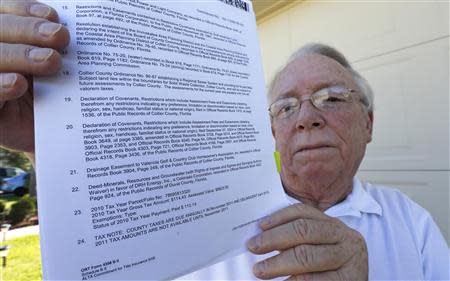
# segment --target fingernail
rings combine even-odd
[[[258,262],[260,263],[256,263],[253,267],[253,273],[258,277],[262,277],[262,276],[264,272],[264,266],[263,262]]]
[[[252,250],[256,250],[260,247],[261,241],[261,240],[260,236],[255,236],[257,237],[254,237],[247,242],[247,245],[248,249]]]
[[[47,6],[40,4],[34,4],[30,7],[29,12],[30,14],[39,17],[46,17],[51,13],[51,9]]]
[[[17,75],[15,74],[5,74],[1,75],[1,87],[7,89],[5,88],[10,88],[16,83],[17,79]]]
[[[28,54],[31,59],[36,62],[41,62],[45,61],[52,55],[53,51],[52,49],[44,48],[34,48],[29,51],[29,54]]]
[[[45,22],[40,25],[38,30],[41,35],[49,37],[53,35],[61,29],[62,25],[48,22]]]
[[[266,227],[270,226],[271,222],[271,218],[268,216],[269,217],[265,217],[260,220],[259,225],[262,227]]]

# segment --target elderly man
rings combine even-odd
[[[211,272],[225,272],[239,268],[239,274],[226,275],[231,279],[248,279],[250,275],[246,270],[256,261],[266,258],[255,265],[252,270],[256,276],[265,279],[289,275],[291,280],[384,280],[449,280],[449,257],[448,246],[429,213],[396,190],[364,184],[354,177],[365,152],[366,146],[371,140],[373,119],[373,96],[370,86],[349,64],[343,55],[331,47],[319,44],[308,44],[293,54],[286,65],[275,77],[269,92],[270,107],[269,111],[272,118],[272,130],[281,159],[282,168],[281,177],[285,191],[293,205],[274,214],[261,222],[262,233],[248,242],[248,249],[255,254],[265,254],[274,251],[281,251],[277,256],[260,258],[244,255],[211,268],[208,274],[200,272],[189,275],[190,279],[212,277]]]
[[[271,86],[269,96],[271,103],[269,110],[272,120],[272,130],[281,159],[282,168],[281,177],[283,185],[292,205],[273,214],[261,222],[261,233],[246,244],[251,252],[188,275],[182,279],[215,279],[248,280],[256,277],[264,279],[280,278],[294,280],[439,280],[449,279],[448,246],[428,213],[399,192],[362,183],[354,177],[372,136],[373,114],[372,110],[373,98],[367,82],[353,69],[339,52],[325,45],[314,44],[305,46],[293,55],[286,65],[276,76]],[[56,72],[60,65],[60,57],[57,51],[68,43],[69,35],[66,29],[57,23],[57,13],[51,8],[31,0],[2,3],[0,10],[0,47],[2,51],[0,66],[0,146],[25,151],[32,159],[34,154],[32,100],[30,78],[34,75],[46,75]]]

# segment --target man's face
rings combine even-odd
[[[276,142],[277,149],[280,153],[282,166],[282,180],[287,191],[295,195],[318,201],[334,202],[347,193],[353,177],[356,172],[365,152],[366,144],[371,141],[372,125],[372,114],[367,113],[359,101],[359,88],[348,71],[337,62],[327,57],[319,55],[309,55],[297,59],[289,64],[281,73],[273,88],[273,101],[286,97],[295,97],[299,99],[309,96],[319,90],[333,86],[340,86],[355,90],[353,102],[343,104],[339,111],[326,111],[315,108],[309,100],[303,101],[300,110],[287,118],[273,120],[272,129]]]

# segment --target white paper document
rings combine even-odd
[[[63,52],[63,67],[57,76],[35,80],[35,116],[38,195],[44,280],[149,280],[172,279],[241,253],[246,240],[257,232],[256,220],[287,205],[273,156],[274,149],[270,129],[255,21],[250,2],[238,1],[168,1],[110,0],[106,1],[44,1],[57,10],[61,21],[71,32],[71,44]]]

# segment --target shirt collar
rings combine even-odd
[[[353,185],[352,192],[341,202],[333,206],[325,211],[325,214],[334,217],[351,216],[360,218],[363,213],[369,213],[376,214],[382,217],[382,208],[374,198],[367,191],[363,186],[361,182],[355,176],[353,179]],[[300,201],[287,195],[289,201],[293,204],[300,202]]]

